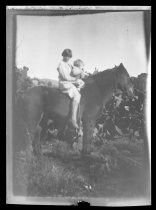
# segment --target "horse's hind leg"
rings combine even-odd
[[[41,154],[41,148],[40,135],[42,128],[38,125],[37,125],[33,135],[32,148],[33,146],[33,154],[36,156],[40,156]]]
[[[30,150],[30,153],[32,153],[36,156],[39,156],[41,154],[40,135],[42,129],[39,125],[40,122],[42,118],[42,114],[37,113],[39,114],[38,115],[34,113],[30,113],[33,115],[28,115],[27,119],[28,119],[27,125],[28,127],[27,126],[30,136],[29,134],[29,139],[27,145],[27,150]]]
[[[38,125],[34,130],[33,132],[31,129],[27,129],[28,139],[27,138],[26,151],[27,159],[31,159],[32,155],[37,156],[39,156],[40,152],[40,140],[39,142],[40,136],[40,131],[41,129]]]
[[[26,145],[26,152],[27,160],[31,159],[33,148],[32,149],[32,144],[33,136],[29,129],[28,129],[26,125],[27,135],[28,137]]]
[[[49,118],[47,113],[44,113],[42,118],[40,122],[39,121],[39,126],[42,128],[40,134],[40,142],[43,143],[44,143],[47,137],[47,132],[49,124],[48,126],[48,120],[50,120],[50,118]]]

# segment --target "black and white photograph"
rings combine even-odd
[[[63,205],[75,205],[79,202],[87,202],[91,206],[138,206],[151,205],[151,126],[150,122],[151,112],[150,108],[151,96],[151,6],[146,6],[6,6],[6,43],[7,61],[6,78],[7,140],[6,161],[7,195],[7,204]]]

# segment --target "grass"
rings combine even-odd
[[[21,151],[17,157],[17,177],[22,188],[25,188],[27,196],[73,196],[78,197],[91,196],[95,197],[102,196],[123,196],[128,195],[132,196],[142,192],[142,183],[139,184],[140,175],[142,174],[143,167],[143,163],[142,159],[143,155],[143,142],[131,142],[124,139],[120,139],[113,141],[106,141],[102,146],[96,147],[96,153],[102,157],[102,161],[87,159],[89,160],[79,159],[77,160],[73,158],[73,154],[78,154],[78,146],[72,149],[67,143],[54,139],[48,144],[42,146],[43,155],[40,158],[32,157],[30,161],[26,160],[25,152]]]

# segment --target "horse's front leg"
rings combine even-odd
[[[83,123],[83,142],[82,153],[83,155],[90,154],[92,150],[91,144],[92,142],[93,135],[93,131],[95,127],[95,122],[96,124],[95,120],[91,119],[86,120],[88,119],[84,120]]]

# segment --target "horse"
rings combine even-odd
[[[129,96],[133,98],[133,85],[130,77],[122,62],[120,65],[115,67],[111,69],[107,69],[89,77],[85,79],[85,87],[81,91],[81,99],[80,104],[79,117],[81,118],[83,130],[83,144],[81,154],[86,155],[90,154],[92,150],[90,142],[92,138],[93,132],[96,122],[102,111],[104,107],[111,98],[116,90],[119,89],[125,92],[126,91]],[[49,118],[53,119],[60,129],[66,125],[69,116],[71,99],[60,91],[59,88],[55,88],[44,86],[36,86],[29,89],[18,97],[17,103],[18,109],[26,126],[29,137],[27,144],[27,151],[36,155],[41,155],[41,149],[40,136],[41,130],[40,123],[43,115],[47,115]]]

